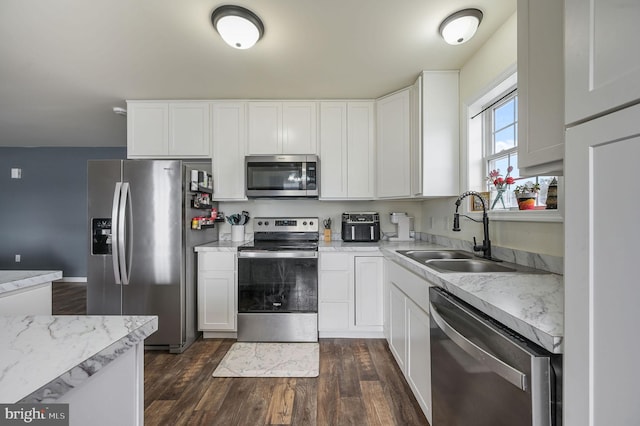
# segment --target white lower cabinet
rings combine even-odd
[[[388,318],[387,331],[387,339],[391,351],[424,413],[430,423],[432,422],[431,407],[431,374],[430,351],[430,327],[428,298],[429,282],[391,261],[385,261]]]
[[[330,253],[320,252],[319,256],[318,311],[319,333],[321,337],[382,337],[383,317],[383,290],[384,267],[382,255],[372,256],[371,253],[337,252]]]
[[[206,332],[237,332],[237,327],[237,291],[236,254],[232,252],[198,252],[198,284],[198,329],[205,332],[205,337],[217,337],[209,334]]]

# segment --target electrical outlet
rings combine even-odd
[[[21,262],[21,256],[20,254],[16,254],[15,257],[15,262],[19,262],[17,263]]]
[[[21,179],[22,177],[22,169],[18,168],[11,168],[11,178],[14,179]]]
[[[434,219],[433,217],[429,217],[429,221],[428,223],[429,229],[433,229],[434,225]]]

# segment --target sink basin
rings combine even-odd
[[[451,250],[398,250],[397,252],[401,254],[419,262],[423,262],[432,260],[437,259],[471,259],[475,256],[471,253],[463,251]]]
[[[516,272],[516,269],[508,267],[496,262],[486,260],[470,259],[453,259],[441,260],[430,260],[424,263],[425,265],[441,272],[464,273],[510,272]]]

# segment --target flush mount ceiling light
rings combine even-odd
[[[449,44],[456,45],[464,43],[473,37],[483,17],[482,11],[475,9],[463,9],[447,17],[441,24],[439,28],[439,32],[445,41]]]
[[[231,46],[238,49],[247,49],[251,47],[263,36],[264,30],[264,26],[259,17],[249,10],[239,6],[231,5],[224,5],[215,9],[212,14],[211,19],[213,26],[225,42]]]

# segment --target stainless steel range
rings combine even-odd
[[[238,325],[237,340],[247,342],[316,342],[318,338],[318,233],[319,229],[317,217],[292,218],[272,217],[259,217],[254,219],[254,241],[238,248]]]

